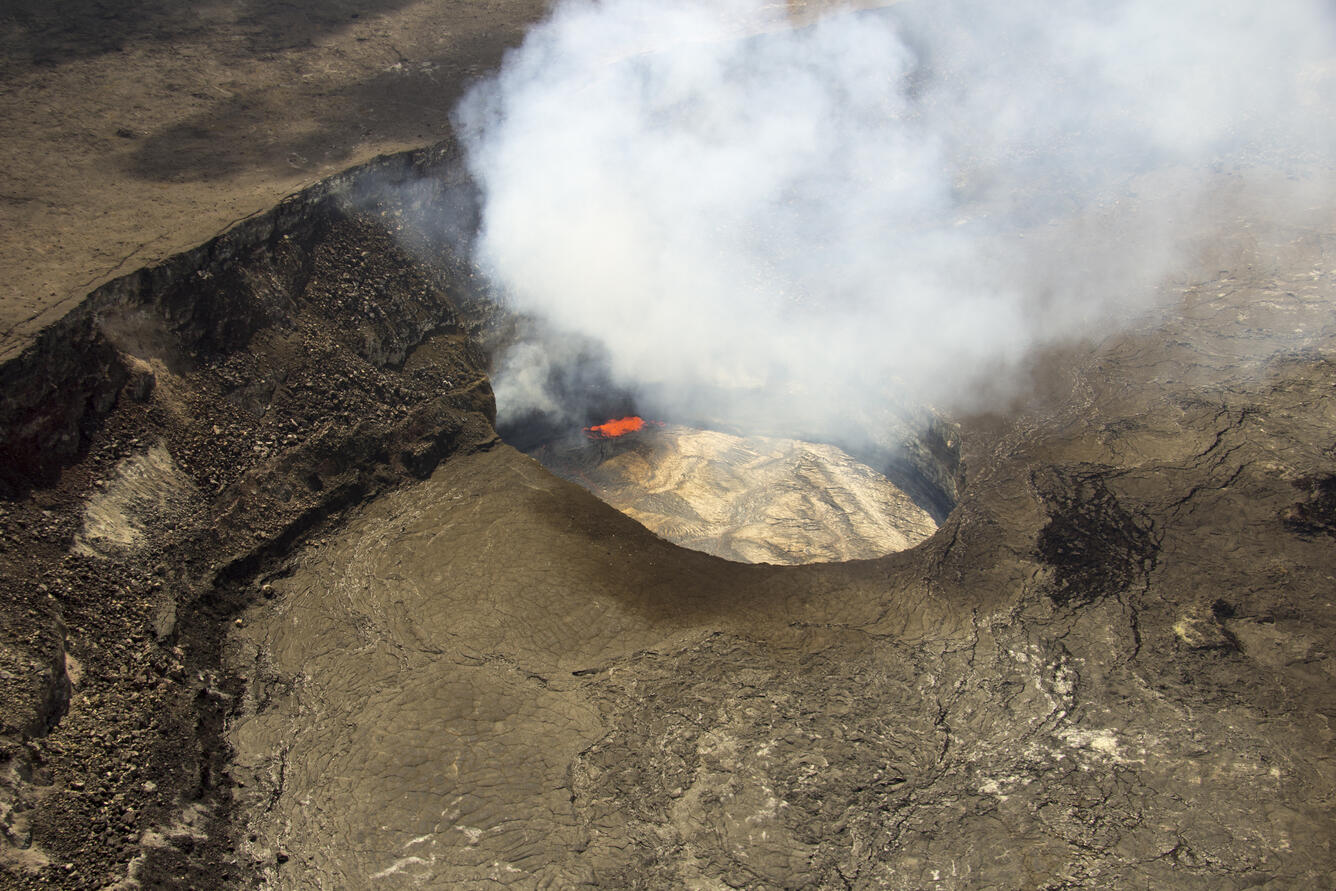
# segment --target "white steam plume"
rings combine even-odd
[[[1328,166],[1333,143],[1330,4],[1316,0],[1072,0],[914,0],[881,10],[834,14],[797,29],[761,0],[584,0],[562,4],[461,107],[457,122],[484,199],[476,259],[517,310],[605,345],[613,379],[665,411],[730,414],[743,402],[783,427],[815,428],[898,389],[903,398],[960,410],[998,391],[999,381],[1036,345],[1086,333],[1147,306],[1158,282],[1181,267],[1183,241],[1202,226],[1197,200],[1225,173],[1262,166],[1285,173]],[[541,358],[532,349],[503,363],[503,414],[543,404]]]

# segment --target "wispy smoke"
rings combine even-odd
[[[761,0],[607,0],[565,3],[461,106],[457,122],[484,199],[476,258],[515,310],[605,347],[611,379],[662,412],[736,415],[743,404],[781,426],[811,429],[896,392],[903,398],[960,410],[998,393],[999,382],[1037,345],[1084,334],[1146,308],[1162,278],[1181,270],[1186,239],[1201,231],[1200,199],[1222,179],[1261,167],[1284,174],[1327,164],[1333,144],[1330,5],[1320,0],[1091,0],[912,0],[881,10],[832,14],[799,28]],[[555,407],[541,350],[530,347],[506,357],[498,385],[504,413]]]

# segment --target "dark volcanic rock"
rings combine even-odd
[[[425,477],[444,456],[492,442],[492,400],[482,363],[458,311],[461,288],[442,275],[453,261],[442,255],[434,270],[412,261],[394,233],[409,207],[394,203],[392,185],[442,162],[438,153],[384,159],[360,173],[321,184],[195,251],[106,285],[0,372],[7,384],[0,408],[1,501],[0,628],[0,863],[18,886],[101,887],[129,877],[153,886],[210,887],[245,882],[249,866],[233,861],[225,725],[241,681],[220,672],[222,635],[255,592],[250,581],[300,540],[354,504],[407,478]],[[391,197],[379,205],[360,200],[367,180]]]
[[[1308,477],[1295,481],[1295,486],[1305,497],[1283,513],[1282,518],[1286,526],[1296,534],[1307,537],[1321,535],[1336,536],[1336,475],[1327,475]]]
[[[1038,544],[1039,557],[1053,569],[1051,597],[1058,604],[1085,603],[1101,597],[1117,595],[1148,574],[1153,567],[1157,550],[1147,517],[1135,518],[1122,507],[1098,470],[1073,473],[1054,468],[1036,477],[1035,486],[1048,508],[1049,520],[1040,532]]]
[[[462,306],[472,298],[467,271],[441,250],[409,257],[397,235],[416,197],[370,205],[358,193],[450,169],[430,152],[327,184],[185,256],[107,286],[4,372],[6,499],[0,503],[0,683],[0,858],[14,887],[245,887],[484,886],[936,888],[1320,887],[1333,872],[1333,693],[1332,394],[1336,379],[1330,238],[1301,232],[1254,248],[1284,263],[1218,274],[1182,291],[1163,316],[1076,355],[1047,357],[1040,396],[1004,415],[961,420],[962,462],[934,483],[960,497],[938,532],[917,548],[876,560],[803,567],[740,565],[673,546],[494,438],[485,362]]]

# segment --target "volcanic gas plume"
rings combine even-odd
[[[1273,219],[1295,220],[1327,200],[1333,140],[1333,12],[1322,0],[1261,4],[1251,0],[1078,0],[1059,4],[1037,0],[908,0],[885,9],[830,13],[797,27],[781,6],[753,0],[564,2],[459,109],[456,122],[483,200],[475,257],[512,309],[536,321],[550,345],[569,337],[604,348],[609,378],[653,416],[761,416],[770,428],[851,434],[887,393],[950,410],[982,407],[1010,391],[1034,347],[1103,331],[1144,309],[1166,276],[1193,275],[1201,234],[1220,220],[1248,225],[1254,195],[1267,194]],[[562,350],[518,346],[498,363],[502,418],[540,409],[582,424],[587,408],[549,391]]]
[[[612,392],[642,414],[684,424],[598,464],[582,458],[573,476],[637,516],[687,518],[685,538],[719,540],[723,501],[664,511],[666,468],[695,467],[698,487],[751,493],[738,468],[765,475],[744,453],[772,454],[771,445],[720,443],[709,458],[667,448],[696,449],[710,428],[785,438],[796,455],[816,440],[884,453],[889,429],[1015,397],[1035,348],[1104,333],[1151,308],[1166,279],[1214,273],[1205,252],[1222,224],[1247,232],[1260,195],[1271,225],[1298,226],[1330,204],[1333,165],[1336,33],[1331,4],[1310,0],[1264,5],[1248,0],[1086,0],[1057,4],[1035,0],[909,0],[883,8],[795,18],[762,0],[573,1],[562,4],[460,107],[456,120],[482,200],[473,256],[526,333],[508,343],[495,364],[500,424],[554,430],[584,428]],[[731,529],[818,520],[809,504],[788,515],[743,512]],[[588,428],[588,438],[613,441],[642,422],[627,417]]]

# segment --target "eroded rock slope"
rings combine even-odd
[[[428,152],[394,157],[299,195],[203,247],[100,288],[17,359],[0,367],[0,493],[0,613],[0,865],[12,887],[103,887],[123,880],[170,887],[246,886],[249,866],[234,859],[225,727],[239,683],[222,670],[220,640],[248,595],[238,587],[344,509],[406,478],[427,475],[444,455],[477,448],[492,440],[492,400],[482,361],[456,311],[457,285],[408,257],[393,235],[409,205],[361,201],[367,182],[381,195],[443,162]]]

